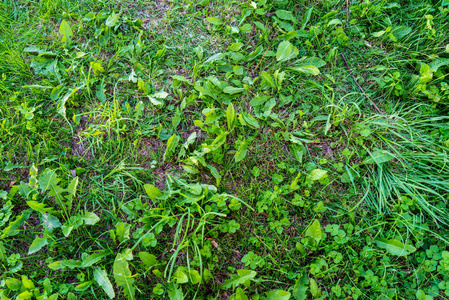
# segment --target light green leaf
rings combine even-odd
[[[248,147],[248,142],[246,139],[240,143],[238,150],[235,155],[235,162],[239,162],[245,158],[247,153]]]
[[[234,105],[231,103],[230,103],[227,108],[226,116],[227,118],[227,124],[228,130],[231,130],[235,119],[235,112]]]
[[[81,265],[82,268],[85,268],[91,266],[96,263],[100,261],[101,261],[101,259],[111,254],[111,251],[107,250],[103,250],[102,252],[96,253],[90,255],[84,259]]]
[[[146,267],[149,268],[154,266],[158,264],[158,261],[155,255],[151,254],[150,254],[147,252],[139,252],[138,254],[140,258]]]
[[[244,291],[244,290],[239,287],[239,288],[236,289],[236,293],[231,296],[230,299],[231,300],[248,300],[248,296],[246,296],[246,295]]]
[[[267,293],[266,292],[267,300],[286,300],[290,299],[292,293],[281,290],[277,289],[279,290],[273,290]]]
[[[260,128],[260,127],[256,119],[250,114],[248,114],[242,113],[243,119],[248,125],[252,127],[257,129]]]
[[[436,59],[429,63],[429,66],[433,72],[436,72],[440,67],[445,66],[449,66],[449,58],[438,58],[440,59]]]
[[[101,286],[110,299],[114,298],[115,297],[115,293],[112,285],[107,275],[106,271],[98,267],[94,269],[93,274],[95,281],[99,284],[97,285]]]
[[[148,196],[153,199],[158,197],[162,195],[162,193],[160,189],[159,189],[155,186],[151,184],[146,184],[145,183],[144,188]]]
[[[70,43],[71,39],[71,38],[73,35],[72,29],[71,28],[69,24],[64,20],[60,23],[59,32],[63,36],[61,41],[66,44]]]
[[[22,276],[22,283],[24,288],[30,290],[35,288],[35,286],[33,282],[29,279],[28,278],[27,276],[23,275]]]
[[[304,66],[293,67],[287,68],[290,70],[301,73],[309,75],[319,75],[320,73],[319,69],[315,66],[311,65],[302,65]]]
[[[291,21],[295,23],[296,21],[296,19],[291,11],[283,10],[277,10],[275,13],[277,17],[283,20]]]
[[[46,214],[44,213],[52,211],[52,208],[47,208],[44,203],[40,203],[36,201],[26,201],[27,205],[32,209],[41,213],[42,214]]]
[[[121,222],[115,225],[116,229],[116,233],[118,238],[120,242],[122,242],[130,238],[130,229],[131,225],[127,223]]]
[[[20,280],[10,277],[12,278],[7,278],[5,282],[7,287],[12,291],[18,291],[22,286],[22,282]]]
[[[0,241],[0,261],[5,261],[6,259],[6,250],[4,246],[3,242]]]
[[[308,228],[305,233],[305,236],[313,238],[317,243],[321,240],[322,236],[321,226],[318,220],[314,220],[310,226]]]
[[[228,289],[231,288],[235,288],[240,285],[242,284],[245,286],[249,286],[249,282],[253,279],[254,279],[257,274],[258,273],[252,270],[240,269],[242,270],[237,270],[238,275],[231,274],[230,276],[231,278],[227,280],[222,284],[221,283],[220,288]]]
[[[25,291],[21,293],[17,296],[16,300],[27,300],[32,298],[34,294],[29,291]]]
[[[319,298],[321,295],[321,289],[319,289],[319,288],[315,280],[316,279],[311,278],[310,281],[310,288],[313,298]]]
[[[236,87],[228,86],[222,90],[224,91],[222,92],[233,95],[234,94],[241,93],[245,91],[245,88],[238,88]]]
[[[87,226],[88,225],[93,225],[97,223],[100,219],[96,214],[92,212],[87,212],[87,210],[81,218]]]
[[[47,238],[40,238],[36,236],[36,238],[35,238],[30,246],[28,253],[28,255],[30,255],[38,251],[43,247],[48,244]]]
[[[374,164],[374,163],[379,165],[383,163],[387,162],[395,158],[392,154],[385,150],[376,150],[370,154],[370,157],[364,160],[363,163],[364,164]]]
[[[81,292],[86,290],[91,286],[94,281],[86,281],[78,285],[73,289],[76,291],[77,291]]]
[[[180,286],[177,285],[179,284],[172,284],[168,289],[168,293],[170,300],[182,300],[184,299],[184,295],[182,290]]]
[[[167,147],[163,157],[163,161],[166,161],[167,158],[171,157],[174,153],[175,150],[178,145],[179,141],[180,138],[175,134],[174,134],[168,139],[167,143]]]
[[[292,45],[289,41],[284,41],[279,44],[276,54],[276,58],[278,62],[283,61],[290,59],[295,58],[299,53],[298,49]]]
[[[122,255],[122,254],[118,253],[114,262],[113,269],[113,273],[116,284],[124,289],[124,294],[131,300],[135,300],[135,294],[134,279],[132,276],[128,263]]]
[[[112,27],[116,26],[119,22],[120,13],[118,14],[117,14],[113,12],[106,20],[105,25],[108,27]]]
[[[177,284],[187,283],[189,281],[188,277],[186,273],[179,269],[174,273],[173,277],[174,281],[175,279]]]
[[[387,250],[390,254],[398,256],[406,256],[416,251],[416,248],[410,245],[401,243],[401,242],[395,239],[391,239],[389,240],[382,238],[377,238],[375,241],[378,247],[382,248]]]
[[[210,17],[206,18],[206,20],[207,22],[212,24],[215,25],[221,25],[223,24],[221,20],[215,17]]]
[[[249,103],[249,105],[255,107],[262,105],[272,97],[269,96],[255,96]]]
[[[303,275],[297,279],[292,291],[293,295],[296,300],[306,300],[307,298],[307,291],[309,288],[309,280],[307,276],[305,275]]]
[[[325,178],[326,175],[327,177],[327,172],[328,171],[319,169],[315,169],[311,171],[310,175],[310,179],[313,181],[321,180]]]
[[[197,284],[200,283],[202,278],[201,277],[198,271],[196,270],[190,270],[189,275],[190,275],[190,279],[193,284]]]

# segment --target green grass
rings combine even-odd
[[[449,299],[448,163],[449,139],[448,111],[449,95],[449,1],[437,1],[231,1],[219,0],[123,1],[63,0],[29,1],[5,0],[0,5],[0,299],[437,299]]]

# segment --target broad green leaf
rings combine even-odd
[[[242,113],[243,118],[246,123],[250,126],[257,129],[260,128],[260,127],[256,119],[250,114],[248,114]]]
[[[73,35],[72,29],[71,28],[69,24],[64,20],[63,20],[60,25],[59,29],[59,33],[63,36],[61,42],[62,40],[62,43],[66,44],[70,43],[71,39],[71,38]]]
[[[234,43],[229,46],[228,46],[227,50],[234,51],[240,51],[240,50],[243,46],[244,44],[239,42],[238,43]]]
[[[22,282],[19,280],[15,278],[9,277],[11,278],[7,278],[5,282],[7,287],[11,290],[14,291],[18,291],[22,286]]]
[[[392,29],[391,34],[393,34],[396,39],[398,40],[404,37],[409,34],[412,30],[410,27],[404,26],[397,26]]]
[[[144,188],[148,196],[153,199],[158,197],[162,195],[162,192],[155,186],[151,184],[146,184],[145,183]]]
[[[45,214],[47,212],[52,211],[52,208],[47,208],[44,203],[42,203],[35,201],[28,201],[26,202],[29,207],[35,211],[37,211],[41,213],[41,214]]]
[[[106,19],[105,24],[108,27],[112,27],[116,26],[119,22],[120,14],[113,13]]]
[[[432,72],[436,72],[440,67],[445,66],[449,66],[449,58],[438,58],[429,63],[429,67],[431,68]]]
[[[175,279],[177,284],[187,283],[189,281],[188,276],[186,273],[179,269],[174,273],[173,277],[174,281]]]
[[[325,178],[326,175],[327,177],[327,172],[328,171],[319,169],[315,169],[311,171],[310,175],[310,179],[313,181],[321,180]]]
[[[190,280],[193,284],[197,284],[200,283],[202,278],[201,277],[198,271],[196,270],[190,270],[189,274],[190,276]]]
[[[302,65],[304,66],[292,67],[288,68],[289,70],[305,74],[310,75],[319,75],[320,73],[319,69],[315,66],[311,65]]]
[[[150,254],[147,252],[140,252],[138,253],[139,257],[146,267],[149,268],[154,266],[158,264],[158,261],[155,255],[151,254]]]
[[[111,299],[115,297],[115,293],[112,285],[107,275],[106,271],[98,267],[94,269],[93,274],[95,280],[98,284],[98,285],[102,287],[104,291],[108,296]]]
[[[296,19],[291,11],[283,10],[277,10],[275,13],[277,17],[283,20],[291,21],[295,23],[296,21]]]
[[[234,105],[231,103],[230,103],[227,108],[226,116],[227,118],[227,124],[228,130],[230,130],[232,129],[235,118],[235,112]]]
[[[381,164],[389,161],[395,158],[392,154],[385,150],[377,150],[373,152],[372,152],[368,158],[363,161],[363,164],[376,164],[380,165]]]
[[[96,214],[92,212],[87,212],[87,210],[81,218],[87,226],[88,225],[93,225],[97,223],[100,219]]]
[[[304,274],[302,276],[297,279],[292,291],[293,295],[293,297],[297,300],[306,300],[307,298],[307,291],[309,288],[309,281],[308,277]]]
[[[310,290],[312,295],[315,299],[320,297],[321,295],[321,291],[318,286],[315,280],[316,279],[311,278],[310,281]]]
[[[124,289],[124,294],[131,300],[135,300],[135,294],[134,279],[132,276],[128,263],[122,255],[122,254],[118,253],[114,262],[113,269],[113,273],[116,284]]]
[[[4,246],[3,242],[0,241],[0,261],[5,261],[6,259],[6,250]]]
[[[276,58],[278,62],[283,61],[290,59],[295,58],[299,53],[298,49],[292,45],[289,41],[284,41],[279,44],[276,54]]]
[[[322,59],[318,57],[307,57],[306,59],[302,60],[302,64],[305,65],[309,65],[314,66],[318,68],[322,67],[326,65],[326,62]]]
[[[407,244],[403,244],[403,243],[395,239],[391,239],[389,240],[382,238],[377,238],[375,241],[378,247],[382,248],[387,250],[390,254],[398,256],[406,256],[415,252],[416,248],[412,246]]]
[[[54,216],[46,213],[41,215],[41,219],[43,227],[47,230],[51,232],[56,228],[60,228],[62,225],[57,217]]]
[[[224,91],[222,92],[233,95],[234,94],[241,93],[245,91],[245,88],[238,88],[236,87],[228,86],[222,90]]]
[[[7,227],[3,229],[2,234],[0,237],[0,239],[2,239],[6,237],[17,235],[20,231],[20,229],[25,221],[28,219],[30,214],[29,211],[23,211],[21,215],[17,216],[15,220],[10,222],[8,226]]]
[[[249,286],[249,282],[253,279],[254,279],[257,274],[258,273],[252,270],[240,269],[242,270],[237,270],[238,275],[231,274],[230,276],[231,278],[227,280],[222,284],[221,283],[220,288],[228,289],[231,288],[235,288],[240,285]]]
[[[101,261],[101,259],[111,254],[111,251],[107,250],[100,251],[102,252],[92,254],[85,258],[82,262],[81,267],[84,268],[91,266],[96,263],[100,261]]]
[[[231,300],[248,300],[248,296],[246,296],[246,295],[244,291],[244,290],[239,287],[239,288],[236,289],[236,293],[231,296],[230,299]]]
[[[29,291],[25,291],[21,293],[17,296],[16,300],[27,300],[32,298],[34,294]]]
[[[267,293],[266,294],[267,300],[286,300],[290,299],[291,295],[291,293],[283,290],[279,290],[279,289],[277,290],[273,290]]]
[[[116,234],[120,242],[122,242],[129,239],[130,237],[130,229],[131,225],[127,223],[121,222],[115,225],[116,229]]]
[[[35,287],[34,283],[29,279],[28,278],[27,276],[23,275],[22,276],[22,283],[24,288],[28,290],[34,289]]]
[[[235,162],[239,162],[245,158],[247,153],[248,147],[248,142],[246,139],[240,143],[238,150],[235,155]]]
[[[47,238],[41,238],[36,236],[36,237],[33,241],[29,248],[28,253],[28,255],[30,255],[38,251],[43,247],[48,244]]]
[[[207,22],[212,24],[215,25],[221,25],[223,24],[221,20],[215,17],[210,17],[206,18],[206,20]]]
[[[91,286],[94,281],[86,281],[78,285],[73,289],[76,291],[77,291],[81,292],[86,290]]]
[[[305,236],[313,238],[317,243],[321,240],[322,236],[321,226],[318,220],[314,220],[310,226],[308,228],[305,233]]]
[[[272,97],[269,96],[255,96],[249,103],[249,105],[255,107],[262,105]]]
[[[57,186],[60,181],[60,180],[57,176],[55,171],[54,170],[50,170],[43,173],[43,174],[38,177],[39,187],[43,192],[51,189]]]
[[[172,284],[168,289],[168,293],[170,300],[182,300],[184,299],[184,295],[182,290],[180,286],[177,284]]]
[[[180,138],[175,134],[174,134],[168,139],[167,143],[167,147],[163,157],[163,161],[166,161],[166,159],[171,157],[174,153],[175,150],[178,145],[179,141]]]
[[[429,65],[425,64],[422,64],[420,68],[420,75],[419,79],[420,83],[424,84],[430,81],[433,77],[433,72]]]

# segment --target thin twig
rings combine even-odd
[[[382,114],[381,110],[378,107],[370,98],[368,95],[360,85],[357,80],[355,76],[354,76],[348,63],[343,53],[341,53],[341,55],[349,72],[357,86],[358,86],[360,90],[363,94],[370,102],[380,114]]]
[[[260,59],[258,64],[251,73],[253,76],[260,65],[267,52],[270,50],[271,47],[271,43],[263,55],[261,59]],[[276,36],[279,31],[279,29],[277,29],[277,30],[273,36],[270,37],[271,41],[273,41],[273,37]]]

